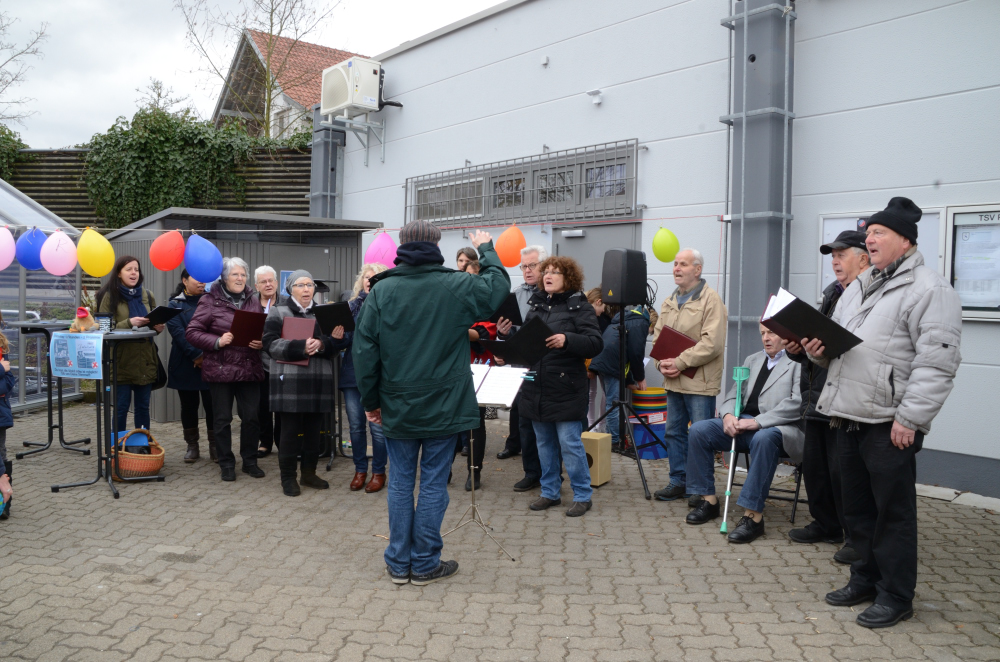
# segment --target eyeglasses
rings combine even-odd
[[[315,283],[307,283],[301,284],[297,283],[292,285],[292,288],[297,289],[315,289]]]
[[[522,271],[533,270],[537,268],[539,264],[539,262],[533,262],[535,263],[526,264],[522,264],[521,263],[520,268]]]
[[[543,272],[543,276],[552,275],[562,275],[562,271],[552,270],[545,270],[547,271]]]

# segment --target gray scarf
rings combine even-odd
[[[914,245],[900,257],[889,265],[883,270],[873,268],[868,284],[864,287],[863,300],[864,301],[876,292],[889,280],[893,277],[902,263],[916,251],[916,247]]]

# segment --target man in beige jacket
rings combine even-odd
[[[658,500],[670,501],[687,495],[686,484],[686,468],[688,449],[688,424],[715,417],[716,397],[721,389],[727,321],[727,312],[721,297],[701,277],[704,261],[701,252],[687,247],[675,256],[673,275],[677,289],[663,302],[653,337],[654,343],[665,326],[697,339],[697,344],[673,359],[658,362],[657,367],[664,376],[664,387],[667,392],[668,416],[666,434],[670,466],[670,484],[654,493]],[[697,368],[694,377],[687,377],[681,372],[690,368]]]

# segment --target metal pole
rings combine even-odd
[[[744,33],[742,58],[743,62],[742,89],[742,104],[741,169],[741,177],[740,232],[740,250],[738,304],[737,339],[737,362],[742,356],[741,346],[743,317],[742,312],[742,299],[744,275],[744,253],[745,225],[747,214],[745,207],[746,144],[747,126],[747,73],[748,51],[748,10],[749,0],[744,0],[744,8],[743,17]]]
[[[788,219],[788,179],[789,127],[789,80],[790,58],[790,23],[791,17],[786,11],[785,16],[785,51],[784,76],[783,133],[783,177],[782,200],[782,241],[781,264],[781,286],[787,288],[788,284],[786,272],[787,239]]]
[[[725,214],[731,214],[731,190],[731,159],[733,132],[733,125],[727,123],[727,139],[725,203]],[[723,221],[722,228],[724,243],[721,258],[723,262],[723,270],[720,283],[720,293],[722,300],[726,303],[726,296],[728,277],[728,266],[729,232],[730,226]],[[727,80],[727,114],[731,115],[733,111],[732,107],[733,87],[733,70],[732,61],[735,36],[734,31],[730,31],[728,42],[729,54]],[[729,16],[733,16],[733,2],[730,0]]]

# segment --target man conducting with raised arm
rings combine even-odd
[[[906,197],[892,197],[886,209],[873,215],[867,222],[867,246],[873,267],[857,278],[842,295],[832,319],[862,340],[861,344],[828,362],[819,339],[803,339],[803,345],[812,359],[829,370],[816,410],[829,417],[838,434],[844,516],[859,560],[852,563],[850,580],[846,587],[826,594],[826,601],[833,606],[853,606],[873,599],[874,603],[857,616],[857,624],[870,628],[888,627],[912,617],[917,571],[916,453],[950,392],[959,365],[962,316],[960,297],[944,278],[926,266],[916,244],[922,210]]]
[[[383,425],[390,464],[388,484],[389,543],[384,556],[393,583],[424,585],[452,576],[458,569],[457,561],[440,561],[442,546],[441,525],[448,504],[447,481],[459,433],[479,427],[479,412],[470,368],[468,329],[477,322],[488,318],[500,307],[510,290],[510,279],[494,250],[490,235],[479,230],[470,239],[481,255],[479,276],[443,267],[444,259],[439,249],[440,229],[425,221],[415,221],[402,227],[395,268],[372,277],[372,288],[358,318],[352,349],[358,390],[369,420]],[[414,491],[418,462],[420,469],[419,499],[414,509]]]

